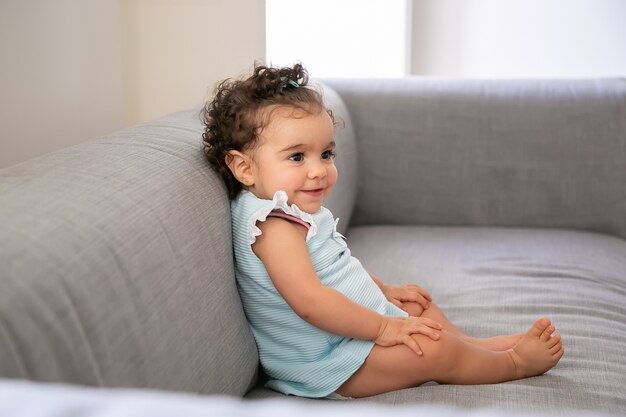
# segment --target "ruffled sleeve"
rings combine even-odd
[[[255,243],[257,237],[262,234],[261,229],[257,226],[257,222],[264,222],[272,211],[280,211],[290,216],[296,217],[310,225],[310,227],[307,233],[307,241],[317,233],[317,225],[312,215],[303,211],[294,204],[288,206],[287,195],[284,191],[277,191],[274,195],[271,201],[267,200],[267,204],[256,210],[249,218],[250,245]]]
[[[334,221],[333,235],[334,237],[342,239],[344,242],[346,239],[346,237],[337,231],[338,221],[339,223],[339,218],[336,218]]]

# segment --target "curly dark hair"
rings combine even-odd
[[[313,88],[307,87],[309,80],[308,73],[302,64],[298,63],[290,67],[277,68],[256,64],[252,75],[245,79],[240,80],[226,79],[217,84],[212,100],[206,103],[201,113],[201,118],[205,126],[203,137],[204,152],[210,164],[222,177],[226,185],[230,200],[235,199],[244,187],[233,175],[227,165],[226,161],[229,151],[236,150],[241,152],[253,149],[263,128],[269,123],[269,117],[264,110],[271,106],[284,106],[298,108],[308,112],[326,110],[333,120],[332,112],[325,108],[321,94]]]

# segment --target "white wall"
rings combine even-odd
[[[251,69],[255,60],[263,60],[265,55],[265,2],[257,0],[120,0],[120,9],[122,20],[124,90],[126,110],[126,122],[130,124],[151,119],[178,110],[190,107],[205,101],[215,82],[227,77],[232,77]]]
[[[501,77],[512,78],[626,76],[626,2],[622,0],[535,0],[513,1],[491,0],[413,0],[413,17],[415,24],[413,28],[412,74],[465,77]]]
[[[207,98],[214,83],[220,79],[238,74],[251,68],[255,59],[263,59],[265,48],[265,1],[249,0],[0,0],[0,168],[119,129],[125,126],[200,104]]]
[[[55,149],[73,144],[90,137],[120,128],[123,124],[118,17],[117,3],[112,1],[90,0],[0,0],[0,168]]]

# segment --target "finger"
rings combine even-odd
[[[424,326],[420,329],[419,333],[428,337],[435,341],[437,341],[441,338],[440,334],[429,327],[425,326]]]
[[[412,284],[407,286],[410,290],[416,292],[420,293],[424,295],[429,295],[429,293],[422,287],[418,285]]]
[[[421,289],[417,292],[425,298],[430,301],[432,301],[432,298],[430,294],[426,291],[420,288]]]
[[[415,287],[417,288],[412,288],[410,292],[407,292],[409,293],[411,298],[417,297],[419,299],[425,299],[429,301],[430,302],[432,302],[432,298],[428,292],[419,287]],[[417,299],[411,300],[417,302]]]
[[[415,292],[405,291],[401,291],[403,292],[398,292],[394,294],[393,293],[393,297],[403,302],[415,302],[417,303],[421,297],[419,293]]]
[[[419,295],[420,294],[407,292],[400,297],[402,301],[407,302],[418,302],[419,298]]]
[[[404,309],[404,308],[403,304],[399,301],[395,299],[391,299],[390,302],[395,305],[395,306],[399,308]]]
[[[420,356],[424,355],[419,345],[415,339],[407,335],[406,335],[403,341],[403,343],[409,347],[414,352],[419,356]]]
[[[403,289],[398,289],[388,294],[391,298],[394,298],[404,302],[409,301],[415,301],[414,299],[416,295],[416,293],[415,292],[407,291],[406,289],[402,288]]]
[[[436,330],[441,330],[441,329],[430,327],[427,325],[423,324],[419,324],[411,328],[411,333],[414,334],[421,334],[430,338],[435,341],[439,340],[441,338],[441,334]]]
[[[413,321],[416,323],[428,326],[429,327],[434,329],[441,330],[443,329],[443,326],[439,323],[429,318],[421,317],[410,317],[410,319],[414,319]]]
[[[421,305],[424,309],[427,309],[429,307],[430,303],[427,299],[420,295],[419,295],[415,298],[417,298],[416,302]]]

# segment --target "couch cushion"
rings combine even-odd
[[[624,414],[626,408],[626,242],[621,239],[594,233],[553,230],[489,228],[446,228],[407,226],[363,226],[349,229],[348,243],[353,253],[367,269],[389,283],[418,283],[431,292],[434,299],[452,321],[468,334],[481,337],[525,331],[536,318],[544,315],[551,318],[562,335],[566,353],[557,367],[543,376],[493,385],[469,386],[428,384],[420,387],[385,394],[363,400],[397,404],[416,403],[436,403],[466,407],[502,407],[563,413],[563,409],[592,409]],[[256,398],[274,395],[266,391],[256,390],[250,396]]]
[[[366,267],[385,281],[403,283],[417,282],[427,288],[450,319],[468,334],[482,337],[523,331],[538,317],[545,315],[551,318],[562,335],[566,353],[561,362],[544,376],[501,384],[477,387],[449,386],[430,386],[401,391],[382,397],[399,403],[419,401],[438,402],[452,402],[461,406],[495,406],[499,404],[521,408],[539,408],[556,412],[564,408],[626,411],[626,249],[626,241],[604,235],[570,231],[480,228],[372,227],[353,228],[348,238],[351,249]]]
[[[258,360],[255,344],[246,322],[235,285],[232,260],[229,204],[222,181],[210,170],[202,154],[200,113],[194,109],[97,139],[0,171],[0,348],[0,376],[103,386],[140,387],[242,395],[254,381]]]

